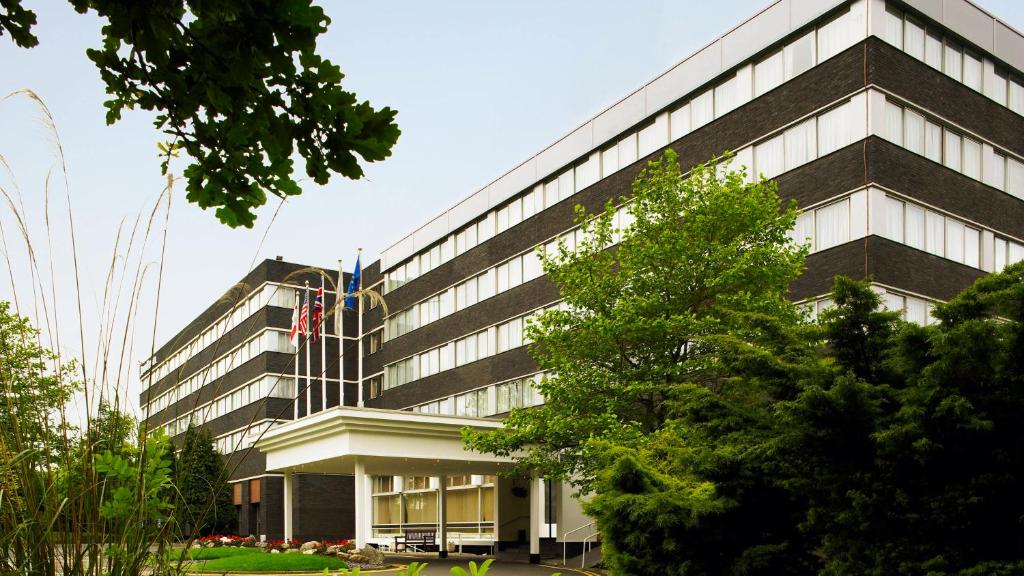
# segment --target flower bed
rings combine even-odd
[[[193,544],[193,548],[214,548],[221,547],[244,548],[256,548],[260,552],[271,554],[297,554],[335,557],[353,566],[366,567],[374,567],[383,565],[383,555],[375,548],[369,546],[357,551],[354,544],[350,539],[330,539],[306,541],[277,539],[279,540],[259,541],[253,536],[243,537],[235,535],[219,535],[202,536]]]

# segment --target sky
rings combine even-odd
[[[376,260],[383,249],[766,6],[766,0],[636,0],[629,2],[570,0],[395,2],[321,1],[333,22],[318,44],[320,53],[340,66],[346,75],[343,86],[377,106],[395,107],[402,135],[389,160],[365,166],[367,179],[356,182],[335,175],[326,187],[303,182],[303,194],[282,204],[272,197],[252,229],[230,229],[184,198],[183,184],[172,188],[170,210],[162,203],[147,234],[146,226],[167,180],[160,173],[157,142],[167,140],[153,127],[151,114],[128,110],[116,125],[104,124],[104,87],[84,50],[99,45],[101,21],[93,14],[77,15],[66,1],[24,0],[38,15],[39,46],[26,51],[0,35],[0,97],[26,88],[37,94],[52,116],[54,129],[48,126],[37,102],[19,92],[0,101],[0,222],[0,271],[0,300],[17,301],[17,309],[44,329],[44,341],[67,357],[84,358],[88,377],[117,384],[117,392],[137,402],[137,367],[155,341],[159,347],[243,277],[260,259],[277,257],[332,268],[340,257],[349,269],[360,246],[366,263]],[[1017,0],[981,0],[978,4],[1019,29],[1024,29],[1024,6]],[[30,240],[36,264],[31,267],[25,236]],[[186,163],[178,160],[171,172],[180,174]]]

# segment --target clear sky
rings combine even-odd
[[[279,201],[272,198],[252,230],[232,230],[218,223],[213,215],[185,202],[182,186],[174,190],[164,262],[160,312],[154,315],[156,266],[147,267],[125,364],[131,366],[131,396],[134,402],[136,363],[148,354],[155,322],[156,344],[165,342],[246,273],[258,259],[281,255],[288,260],[333,267],[341,257],[350,268],[358,246],[365,248],[366,263],[377,259],[379,252],[433,216],[473,192],[766,5],[766,0],[523,1],[489,2],[464,0],[447,2],[323,2],[333,21],[319,48],[346,73],[345,86],[376,105],[397,108],[402,135],[391,159],[368,167],[366,181],[352,182],[336,176],[323,188],[304,182],[304,195],[287,201],[267,231]],[[66,1],[25,0],[39,15],[40,46],[29,50],[16,48],[7,36],[0,37],[0,96],[26,87],[39,95],[52,112],[67,164],[68,193],[75,221],[87,360],[92,375],[109,313],[103,306],[106,277],[116,250],[118,266],[129,263],[124,282],[115,274],[114,286],[124,285],[114,318],[124,324],[135,267],[159,260],[162,222],[143,250],[125,254],[124,244],[139,213],[145,222],[162,187],[156,143],[165,139],[153,127],[150,115],[130,111],[114,126],[104,125],[103,87],[84,50],[100,43],[98,18],[76,14]],[[0,167],[0,186],[21,206],[35,253],[44,294],[30,290],[34,283],[19,225],[6,200],[0,197],[0,223],[11,273],[0,278],[0,300],[11,300],[13,282],[22,313],[34,317],[44,298],[59,311],[61,348],[77,356],[79,337],[65,189],[60,171],[53,172],[47,194],[46,175],[56,168],[55,139],[40,121],[37,105],[21,95],[0,102],[0,152],[11,172]],[[1024,28],[1024,6],[1017,0],[982,0],[979,4],[1019,29]],[[114,328],[110,348],[116,350],[124,328]],[[52,232],[48,248],[45,212],[47,201]],[[122,222],[121,249],[114,248]],[[0,253],[0,269],[9,265]]]

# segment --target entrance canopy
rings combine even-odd
[[[465,427],[481,430],[495,430],[503,425],[496,420],[344,406],[330,409],[270,429],[255,446],[266,454],[268,471],[281,472],[355,474],[358,462],[365,474],[437,476],[457,474],[494,474],[510,465],[512,458],[472,452],[464,447],[460,431]]]

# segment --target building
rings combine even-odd
[[[888,306],[923,324],[933,303],[947,299],[979,277],[1024,258],[1024,36],[967,0],[779,0],[396,243],[363,270],[363,286],[381,291],[389,305],[363,311],[363,394],[353,381],[358,347],[345,344],[345,405],[410,412],[407,421],[430,426],[440,436],[446,418],[498,417],[513,407],[543,402],[531,385],[540,375],[522,344],[523,318],[558,301],[558,293],[542,275],[533,247],[573,236],[573,205],[595,209],[622,195],[645,162],[671,146],[687,168],[727,149],[735,152],[736,162],[777,181],[782,198],[796,200],[803,211],[793,235],[812,242],[806,273],[791,287],[792,297],[820,309],[835,274],[871,278]],[[563,486],[495,479],[482,464],[465,461],[466,475],[452,467],[434,467],[435,476],[377,475],[365,490],[366,458],[319,454],[334,448],[315,442],[316,435],[372,427],[402,435],[413,430],[382,412],[320,411],[315,386],[308,418],[300,395],[298,420],[271,429],[235,475],[239,508],[252,507],[248,478],[261,480],[258,526],[243,511],[241,531],[268,535],[321,536],[327,528],[348,535],[350,509],[360,519],[353,528],[362,539],[382,538],[406,526],[438,523],[438,502],[447,498],[449,532],[511,542],[543,533],[563,542],[589,538],[585,520]],[[256,299],[245,314],[222,299],[160,350],[143,370],[144,385],[153,369],[159,376],[140,398],[157,402],[149,421],[179,434],[189,415],[182,407],[215,399],[258,376],[268,383],[244,404],[218,398],[204,424],[249,443],[240,426],[248,418],[268,427],[291,418],[286,355],[268,345],[256,367],[230,363],[199,385],[190,374],[214,363],[209,347],[242,342],[232,329],[191,349],[181,347],[223,317],[251,318],[269,331],[287,327],[292,300]],[[246,277],[245,284],[267,290],[300,266],[268,260]],[[531,520],[515,514],[514,502],[529,491]],[[180,382],[186,385],[174,402],[159,399]],[[344,337],[355,338],[354,319],[345,317]],[[329,384],[326,407],[338,405]],[[292,494],[290,513],[281,493]]]

